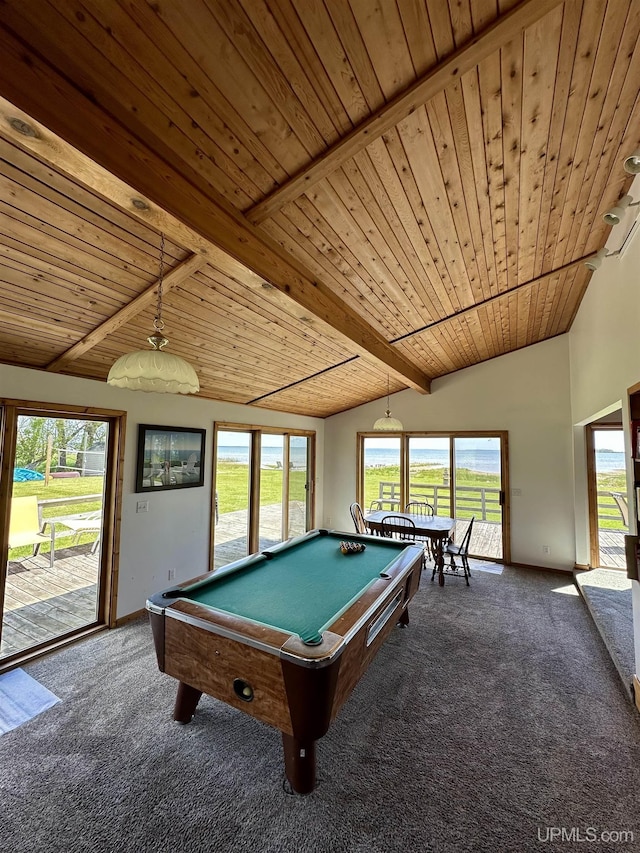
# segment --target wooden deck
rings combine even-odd
[[[600,559],[601,567],[610,568],[622,568],[626,569],[624,538],[625,532],[599,529]]]
[[[0,648],[0,659],[25,650],[33,646],[62,636],[96,622],[97,600],[97,582],[99,567],[99,554],[90,554],[91,544],[62,549],[57,552],[54,567],[50,568],[48,553],[23,559],[19,562],[9,562],[4,604],[4,615]]]

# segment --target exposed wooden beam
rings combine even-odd
[[[247,218],[255,224],[262,222],[308,190],[312,185],[328,176],[373,141],[392,128],[463,75],[544,16],[564,0],[524,0],[502,16],[422,77],[406,90],[376,112],[296,175],[247,212]]]
[[[377,363],[402,383],[422,393],[430,393],[430,380],[388,343],[386,339],[320,281],[313,279],[299,262],[245,219],[239,212],[232,210],[189,164],[182,162],[179,169],[156,153],[164,148],[160,139],[152,146],[145,141],[146,130],[141,127],[138,137],[45,62],[37,52],[31,50],[10,30],[0,26],[0,94],[42,126],[21,132],[10,114],[1,119],[2,133],[40,156],[38,149],[57,149],[57,166],[69,174],[70,163],[65,163],[65,149],[60,149],[62,139],[102,167],[95,172],[96,190],[110,199],[112,174],[134,192],[135,203],[130,194],[126,209],[150,225],[157,217],[156,206],[169,214],[169,227],[176,219],[182,228],[192,231],[206,251],[226,253],[345,337],[358,354]],[[47,128],[60,138],[46,146],[41,141],[49,136]],[[174,241],[177,236],[167,227],[164,232]],[[91,180],[93,170],[88,170],[82,178]],[[178,241],[191,249],[192,241]],[[118,184],[118,196],[123,187]]]
[[[142,293],[61,355],[48,364],[45,369],[54,372],[64,370],[67,366],[103,340],[110,334],[147,308],[156,299],[158,287],[157,281]],[[168,292],[203,267],[207,262],[206,256],[198,255],[191,255],[163,277],[163,292]]]

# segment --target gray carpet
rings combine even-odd
[[[553,574],[506,568],[501,574],[475,571],[470,586],[449,577],[443,589],[425,579],[411,607],[411,626],[395,630],[318,747],[319,787],[306,798],[284,793],[280,733],[206,696],[189,727],[171,722],[176,682],[157,671],[149,627],[139,622],[89,639],[29,666],[27,671],[62,699],[61,703],[0,738],[0,850],[15,853],[131,852],[372,853],[580,851],[638,850],[640,839],[637,794],[640,784],[639,718],[625,694],[610,659],[573,584]],[[586,844],[577,839],[591,827],[600,832],[634,832],[636,842]],[[557,843],[549,843],[551,827],[565,834]]]
[[[626,690],[631,698],[633,697],[633,675],[635,671],[635,661],[631,583],[624,572],[606,569],[596,569],[591,571],[575,573],[575,580],[598,630],[610,654]]]

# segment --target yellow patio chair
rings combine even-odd
[[[34,556],[38,554],[40,544],[50,542],[50,566],[53,567],[55,558],[54,549],[55,532],[54,525],[50,525],[50,534],[43,534],[43,525],[40,521],[37,496],[33,496],[12,498],[9,532],[9,549],[16,548],[28,545],[34,545]]]

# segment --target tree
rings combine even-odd
[[[44,471],[47,455],[47,446],[50,435],[53,440],[52,467],[83,469],[84,453],[92,446],[106,439],[106,426],[104,422],[71,418],[49,418],[34,416],[19,416],[16,447],[15,466]]]

